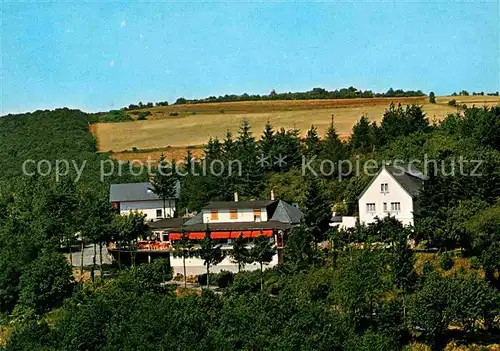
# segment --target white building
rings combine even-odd
[[[221,245],[222,249],[227,255],[232,248],[232,241],[242,235],[248,242],[250,247],[253,239],[261,235],[265,236],[276,245],[278,252],[266,267],[272,267],[278,264],[280,253],[283,248],[285,233],[289,232],[293,227],[299,224],[303,214],[298,208],[281,200],[255,200],[253,201],[213,201],[209,203],[194,217],[182,223],[176,218],[165,219],[151,223],[150,227],[161,242],[171,244],[175,247],[175,242],[181,239],[182,232],[186,233],[188,237],[196,247],[198,241],[204,238],[208,228],[212,238]],[[195,275],[204,273],[206,269],[201,259],[197,257],[186,258],[187,275]],[[211,268],[212,273],[224,270],[235,272],[239,269],[237,264],[232,261],[228,254],[223,261]],[[175,274],[183,274],[183,262],[182,257],[170,254],[170,261]],[[259,264],[254,263],[245,265],[245,270],[259,269]]]
[[[389,215],[394,217],[403,223],[403,225],[414,225],[414,220],[413,215],[415,208],[414,200],[420,191],[425,176],[414,167],[400,165],[394,166],[385,165],[381,169],[364,190],[358,199],[359,209],[359,216],[361,224],[367,224],[375,222],[376,218],[382,218]]]
[[[164,207],[163,200],[157,195],[152,192],[151,187],[151,183],[144,183],[112,184],[110,190],[110,201],[114,207],[118,209],[121,214],[126,214],[132,211],[136,211],[144,213],[148,221],[163,218],[173,217],[174,216],[176,201],[179,197],[180,193],[180,183],[177,184],[175,197],[166,200],[164,214]]]

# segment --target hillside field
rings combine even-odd
[[[384,111],[391,102],[406,104],[417,103],[422,105],[430,121],[443,119],[448,113],[456,112],[456,108],[450,106],[446,103],[453,98],[459,103],[465,103],[470,106],[494,105],[500,103],[500,98],[495,96],[453,96],[437,97],[437,104],[428,104],[428,98],[386,98],[290,101],[260,101],[196,104],[176,105],[139,110],[150,111],[152,115],[143,121],[112,123],[97,123],[90,126],[98,141],[98,148],[100,152],[113,151],[116,158],[126,160],[156,158],[164,151],[167,156],[178,159],[185,154],[186,147],[198,147],[206,143],[210,137],[223,138],[228,129],[235,135],[242,119],[248,119],[255,136],[259,137],[267,121],[271,122],[275,129],[284,128],[299,128],[303,137],[312,124],[317,127],[320,135],[323,135],[330,122],[333,113],[336,128],[342,138],[348,138],[354,124],[364,113],[370,120],[380,122]],[[134,116],[133,111],[128,111],[129,115]],[[134,148],[140,152],[129,152]]]

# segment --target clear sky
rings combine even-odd
[[[390,88],[434,90],[438,96],[463,89],[471,91],[498,91],[500,83],[500,18],[498,1],[483,2],[433,1],[358,1],[320,2],[141,2],[106,2],[56,1],[39,3],[21,2],[1,2],[1,85],[0,114],[66,106],[87,111],[100,111],[123,107],[131,103],[166,100],[173,102],[177,97],[198,98],[229,93],[269,93],[273,88],[277,91],[306,91],[319,86],[330,90],[349,86],[383,92]]]

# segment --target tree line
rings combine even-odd
[[[420,90],[406,90],[389,88],[386,92],[377,93],[370,90],[359,90],[351,86],[351,87],[329,91],[323,88],[318,87],[306,92],[290,92],[278,93],[273,89],[268,95],[250,94],[245,93],[240,95],[232,94],[228,94],[217,96],[212,96],[202,99],[187,99],[183,97],[179,97],[174,103],[174,105],[218,102],[253,101],[280,100],[303,100],[326,99],[344,99],[365,98],[388,97],[418,97],[426,95]],[[123,110],[133,110],[147,108],[151,108],[155,106],[168,106],[168,101],[154,102],[131,104],[123,108]]]

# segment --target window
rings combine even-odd
[[[218,220],[218,210],[214,209],[216,210],[211,210],[211,215],[210,219],[213,220]]]
[[[400,202],[391,202],[391,211],[393,211],[397,212],[401,211],[401,207]]]
[[[387,212],[387,204],[385,201],[383,204],[383,211],[386,212]]]
[[[156,212],[156,216],[157,218],[161,218],[162,216],[162,209],[157,209]]]
[[[236,209],[231,209],[230,212],[230,219],[238,219],[238,210]]]
[[[260,222],[261,220],[261,209],[254,209],[253,211],[254,217],[254,221],[256,222]]]
[[[381,183],[381,192],[383,193],[387,193],[388,191],[388,183]]]
[[[367,212],[375,212],[375,203],[367,203],[366,206]]]

